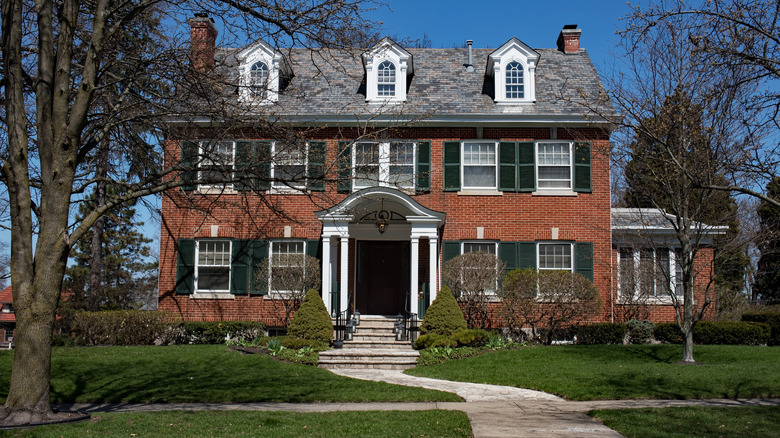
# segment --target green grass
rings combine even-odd
[[[680,345],[575,345],[571,346],[531,347],[510,351],[501,351],[427,367],[418,367],[406,372],[411,375],[469,382],[496,384],[541,390],[574,400],[625,399],[678,399],[776,397],[780,396],[780,348],[772,347],[700,345],[695,347],[694,358],[705,365],[678,365],[682,350]]]
[[[682,407],[655,409],[628,409],[591,411],[590,415],[600,420],[607,426],[630,438],[686,438],[691,436],[716,438],[727,437],[775,438],[780,430],[780,406],[767,407]]]
[[[312,366],[283,363],[265,355],[242,355],[220,345],[175,346],[58,348],[53,348],[50,399],[52,403],[69,402],[130,402],[153,403],[178,402],[301,402],[462,401],[456,394],[418,388],[346,378]],[[2,351],[0,355],[0,400],[4,401],[9,387],[12,352]]]
[[[348,437],[388,437],[392,436],[461,437],[471,437],[471,429],[467,414],[456,411],[430,410],[426,411],[378,411],[311,413],[217,411],[184,412],[176,411],[148,413],[94,413],[91,421],[75,424],[39,427],[32,430],[0,432],[0,436],[19,437],[44,437],[53,436],[67,438],[118,436],[159,437],[193,437],[197,436],[220,437]]]

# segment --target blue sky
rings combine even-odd
[[[394,0],[389,2],[389,8],[380,8],[370,13],[370,18],[383,21],[384,34],[421,38],[425,32],[431,40],[434,48],[447,48],[462,44],[468,39],[474,40],[474,48],[497,48],[514,36],[533,48],[554,48],[560,31],[565,24],[577,24],[582,31],[581,47],[586,49],[601,73],[610,66],[618,39],[615,32],[622,24],[620,19],[631,11],[625,0],[550,0],[546,1],[530,0],[501,1],[433,0]]]

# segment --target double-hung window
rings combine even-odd
[[[394,97],[396,89],[396,67],[391,61],[385,61],[379,64],[377,72],[377,97]]]
[[[286,187],[301,188],[305,186],[307,174],[307,145],[303,142],[296,142],[288,144],[277,141],[273,145],[272,179],[274,187]]]
[[[283,241],[281,242],[273,242],[271,248],[271,262],[270,264],[272,285],[270,289],[279,292],[291,291],[296,289],[295,285],[301,282],[301,273],[304,268],[304,241]]]
[[[415,142],[407,141],[392,141],[388,142],[359,142],[354,144],[353,151],[354,189],[378,186],[390,186],[403,189],[414,188],[415,184]]]
[[[538,264],[539,270],[559,270],[572,271],[573,266],[572,259],[572,245],[568,243],[540,243],[538,246]]]
[[[496,142],[463,142],[463,149],[462,175],[463,185],[463,189],[495,189],[497,172],[496,146]]]
[[[234,175],[235,149],[235,145],[233,141],[219,141],[209,142],[205,141],[199,143],[199,155],[201,158],[198,167],[198,179],[203,182],[198,186],[202,189],[232,189],[233,185],[229,181],[233,179]]]
[[[201,293],[230,293],[230,287],[231,240],[198,240],[196,250],[197,250],[194,283],[195,291]]]
[[[570,190],[572,187],[572,173],[571,142],[537,142],[537,172],[538,178],[537,185],[539,190],[549,189],[556,190]]]

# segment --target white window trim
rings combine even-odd
[[[276,149],[277,143],[282,144],[282,142],[272,141],[271,146],[271,155],[273,158],[271,161],[271,193],[288,194],[303,194],[308,185],[309,158],[310,146],[308,140],[304,146],[304,173],[303,180],[294,185],[278,182],[276,178],[276,170],[277,166],[280,166],[278,154]]]
[[[516,38],[512,39],[493,52],[488,57],[488,63],[486,75],[494,78],[494,102],[499,105],[530,105],[536,102],[535,89],[535,70],[540,54]],[[513,62],[518,62],[523,68],[524,97],[520,99],[516,98],[510,99],[506,97],[506,66]]]
[[[377,74],[377,100],[385,99],[389,101],[395,100],[398,89],[399,77],[398,78],[399,67],[394,61],[389,59],[385,59],[385,60],[378,62],[376,76]],[[393,68],[393,72],[394,80],[391,82],[380,82],[380,77],[379,75],[380,71],[380,67],[385,63],[389,63]],[[392,95],[381,95],[379,89],[380,85],[393,85],[393,90]]]
[[[574,272],[574,256],[575,258],[574,249],[574,243],[565,241],[541,241],[536,243],[536,251],[537,269],[540,271],[563,271]],[[541,268],[541,255],[540,250],[542,245],[568,245],[570,248],[570,269],[550,268]]]
[[[201,299],[234,299],[234,296],[230,292],[230,286],[232,279],[232,250],[232,245],[233,243],[231,239],[197,239],[195,242],[195,256],[193,277],[193,291],[192,298]],[[219,242],[228,242],[228,248],[229,259],[228,270],[228,290],[199,290],[198,285],[200,264],[199,264],[200,242],[210,242],[208,241]]]
[[[388,187],[395,188],[402,191],[409,191],[415,189],[417,173],[417,142],[410,140],[395,140],[369,141],[357,141],[352,144],[351,151],[351,161],[352,167],[351,171],[353,192],[370,187]],[[390,178],[390,169],[391,165],[390,158],[390,145],[393,143],[411,143],[413,157],[411,165],[412,169],[411,183],[407,186],[393,184],[389,182]],[[356,160],[357,156],[357,146],[362,143],[375,144],[379,146],[378,157],[378,176],[379,182],[375,185],[358,185]]]
[[[396,104],[405,102],[407,99],[407,90],[408,76],[414,73],[413,59],[412,55],[393,41],[386,37],[366,53],[363,54],[362,58],[366,76],[366,102],[372,105],[377,104]],[[395,96],[378,96],[378,68],[381,62],[389,61],[395,65],[396,69]]]
[[[499,167],[499,160],[498,141],[474,140],[463,140],[460,145],[460,152],[461,158],[460,169],[461,189],[458,194],[469,195],[497,195],[502,193],[498,191]],[[494,179],[494,183],[492,187],[466,186],[465,181],[465,166],[476,167],[489,167],[489,165],[465,165],[465,146],[467,143],[471,144],[475,143],[492,144],[494,148],[494,171],[495,175]]]
[[[675,294],[676,298],[671,296],[668,291],[676,291],[677,275],[677,253],[681,248],[674,246],[652,247],[618,246],[617,251],[617,294],[619,303],[627,303],[631,300],[639,297],[641,282],[636,280],[636,273],[640,271],[641,255],[641,250],[646,249],[652,250],[654,270],[656,265],[656,250],[666,248],[669,252],[670,269],[668,290],[663,291],[663,295],[659,295],[657,291],[651,296],[647,297],[647,304],[668,305],[674,304],[675,301],[683,297],[679,294]],[[631,297],[627,297],[621,286],[621,269],[620,269],[622,258],[620,251],[626,249],[632,251],[632,264],[634,272],[635,284]],[[654,281],[654,289],[656,285]]]
[[[534,169],[536,180],[535,182],[537,189],[532,195],[537,196],[577,196],[577,193],[573,191],[574,179],[574,141],[550,139],[552,140],[539,140],[534,142]],[[543,143],[546,144],[554,143],[559,144],[567,144],[569,148],[569,188],[545,188],[539,187],[540,178],[539,175],[539,149],[539,145]]]
[[[198,165],[198,179],[201,180],[201,176],[202,168],[207,165],[203,163],[205,157],[204,146],[213,142],[214,143],[228,142],[232,144],[232,151],[231,164],[235,176],[236,144],[236,142],[232,140],[204,140],[198,142],[198,154],[199,158]],[[198,184],[198,192],[209,194],[235,193],[234,186],[232,183],[219,184]]]
[[[308,242],[304,239],[277,239],[275,240],[269,240],[268,253],[268,269],[272,271],[274,260],[274,244],[283,243],[302,243],[304,259],[307,254],[307,246]],[[272,300],[276,298],[288,296],[292,291],[273,291],[272,284],[273,279],[272,272],[268,272],[268,284],[266,285],[268,293],[265,295],[265,299]]]
[[[241,52],[237,56],[241,63],[239,67],[239,74],[241,86],[239,96],[241,102],[248,105],[268,105],[277,102],[279,98],[280,82],[283,70],[288,74],[292,74],[285,62],[281,54],[275,50],[269,45],[263,41],[259,40],[253,45]],[[258,62],[262,62],[267,66],[268,70],[267,84],[265,96],[254,96],[250,88],[251,80],[251,67]]]

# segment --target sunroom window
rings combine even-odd
[[[623,247],[618,250],[619,259],[618,266],[618,284],[621,298],[628,299],[633,297],[650,298],[670,298],[670,291],[674,291],[678,297],[682,295],[682,267],[679,261],[681,256],[679,249],[661,248],[641,248]]]

